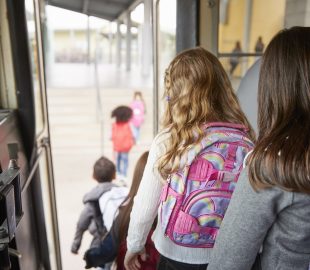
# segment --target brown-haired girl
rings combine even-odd
[[[248,159],[248,166],[241,176],[232,200],[222,224],[208,270],[246,270],[251,269],[252,265],[258,269],[305,270],[309,269],[310,257],[310,124],[309,120],[310,112],[310,27],[295,27],[280,32],[272,39],[263,56],[259,81],[258,105],[259,109],[258,116],[259,134],[255,149]]]
[[[120,212],[118,217],[116,221],[119,225],[114,227],[112,231],[115,237],[120,244],[118,254],[116,260],[117,266],[117,270],[125,270],[124,264],[124,260],[127,249],[126,244],[126,239],[128,231],[129,224],[130,218],[130,214],[134,203],[133,199],[137,193],[143,174],[149,153],[145,152],[140,158],[137,163],[134,172],[133,179],[130,191],[127,198],[124,203],[120,208]],[[147,256],[143,262],[141,262],[142,268],[146,270],[155,270],[159,257],[158,253],[154,246],[154,244],[151,239],[151,233],[150,233],[147,240],[146,247],[146,252]]]
[[[167,182],[168,176],[183,168],[181,157],[186,157],[187,153],[203,140],[206,135],[205,125],[211,122],[221,122],[241,124],[250,130],[250,137],[255,138],[250,125],[241,110],[239,104],[228,77],[218,59],[203,48],[195,48],[183,52],[176,56],[167,69],[165,76],[165,93],[167,104],[164,115],[163,131],[157,135],[152,144],[142,181],[135,199],[131,217],[127,240],[128,251],[125,260],[126,270],[142,269],[138,258],[144,256],[144,246],[151,227],[157,214],[160,197],[163,185]],[[212,249],[200,248],[192,248],[178,245],[164,235],[161,225],[157,225],[156,229],[152,237],[161,256],[158,268],[162,270],[175,269],[181,270],[186,269],[205,269],[210,259]]]

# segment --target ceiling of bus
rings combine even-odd
[[[58,7],[81,13],[91,16],[93,16],[112,21],[118,18],[125,10],[129,8],[129,6],[136,0],[46,0],[47,4]]]

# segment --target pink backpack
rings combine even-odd
[[[161,199],[161,214],[160,218],[162,227],[165,235],[178,245],[196,248],[212,248],[221,223],[236,185],[246,154],[253,148],[253,144],[247,137],[247,129],[242,125],[226,123],[211,123],[205,126],[206,137],[188,152],[186,159],[182,159],[185,163],[184,168],[169,176],[167,183],[162,190]]]

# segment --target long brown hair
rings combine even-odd
[[[130,214],[132,209],[133,204],[133,200],[135,196],[137,193],[140,183],[141,182],[144,170],[147,160],[149,152],[144,152],[139,159],[136,164],[133,176],[132,184],[128,195],[120,209],[121,216],[119,226],[119,235],[120,243],[124,240],[125,240],[127,236],[130,218]]]
[[[229,79],[224,69],[218,59],[209,52],[202,48],[194,48],[183,52],[176,56],[167,69],[165,76],[165,95],[167,100],[167,104],[164,116],[163,127],[170,134],[169,139],[165,142],[166,146],[166,153],[158,160],[158,169],[163,178],[166,179],[168,175],[178,170],[180,165],[180,160],[183,154],[187,152],[192,146],[200,141],[205,135],[201,126],[207,122],[227,122],[241,124],[245,125],[249,130],[250,138],[254,140],[255,135],[249,123],[241,109],[237,98],[233,90]]]
[[[259,80],[258,103],[258,120],[259,134],[256,146],[249,160],[249,176],[251,184],[255,189],[259,189],[273,186],[277,186],[286,190],[298,192],[310,193],[310,123],[309,119],[310,115],[310,27],[295,27],[280,32],[272,39],[263,56]]]

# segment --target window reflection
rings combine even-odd
[[[284,21],[286,0],[220,0],[220,4],[218,42],[218,50],[220,59],[231,79],[234,88],[237,89],[241,79],[252,65],[260,56],[274,35],[284,27]]]

